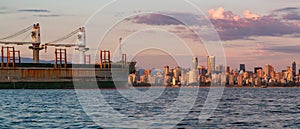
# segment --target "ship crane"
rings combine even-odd
[[[40,46],[41,42],[40,27],[39,23],[32,25],[18,32],[3,38],[0,38],[0,44],[11,45],[32,45],[28,47],[30,48],[29,49],[33,50],[33,62],[35,63],[39,63],[39,51],[45,48],[43,47],[45,46]],[[22,41],[6,41],[8,40],[21,35],[22,34],[26,33],[31,30],[31,37],[32,41],[28,42]]]
[[[85,64],[85,52],[89,50],[90,49],[86,47],[86,40],[85,29],[84,27],[80,27],[80,28],[75,30],[68,34],[56,40],[49,42],[48,42],[44,44],[45,48],[47,48],[47,46],[62,47],[74,47],[76,48],[74,49],[79,51],[79,64]],[[75,43],[62,43],[67,39],[77,34],[77,42]]]

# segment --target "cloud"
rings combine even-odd
[[[0,6],[0,14],[6,14],[11,13],[8,9],[8,7],[4,6]]]
[[[246,19],[242,19],[237,21],[227,20],[212,20],[212,22],[217,29],[220,35],[221,39],[226,40],[244,39],[248,39],[252,36],[280,36],[292,34],[300,33],[300,27],[298,26],[280,21],[269,16],[264,16],[256,20]]]
[[[68,16],[70,15],[58,14],[46,9],[20,9],[16,12],[24,12],[33,13],[33,16],[38,17],[46,18],[51,17],[59,17],[64,16]]]
[[[296,7],[284,7],[286,8],[282,8],[278,9],[272,11],[275,12],[284,12],[289,11],[287,12],[297,10],[300,8]]]
[[[151,13],[152,14],[139,15],[132,18],[128,18],[127,20],[130,20],[136,23],[142,24],[155,25],[178,25],[182,24],[181,22],[172,17],[166,16],[161,14]]]
[[[224,12],[225,10],[221,7],[217,9],[218,10],[211,9],[208,11],[209,17],[213,19],[224,19]]]
[[[284,16],[283,15],[283,19],[292,20],[296,20],[300,21],[300,14],[298,13],[294,13],[292,14],[288,14]]]
[[[285,8],[279,9],[273,11],[269,14],[265,15],[260,15],[248,10],[243,11],[243,16],[236,15],[231,11],[227,11],[221,7],[216,9],[210,9],[208,12],[208,17],[218,33],[219,33],[221,40],[238,40],[243,39],[250,40],[254,37],[263,36],[284,36],[288,35],[291,36],[295,35],[296,36],[300,34],[300,22],[295,21],[300,19],[300,8],[292,7]],[[184,19],[184,21],[189,21],[191,25],[201,25],[203,18],[194,14],[184,13],[176,13],[172,12],[170,16],[176,16],[176,18],[160,14],[146,14],[137,16],[127,19],[128,20],[134,22],[134,23],[151,25],[166,26],[174,27],[174,33],[179,34],[184,33],[186,37],[195,38],[195,36],[188,36],[188,33],[184,32],[181,27],[183,23],[176,19]]]
[[[129,18],[126,19],[126,20],[134,22],[134,23],[152,25],[164,26],[169,25],[181,25],[185,24],[182,22],[188,22],[187,24],[191,25],[198,24],[199,20],[198,17],[190,13],[168,13],[164,14],[152,13],[147,13],[149,14],[145,14],[136,16]]]
[[[219,20],[233,20],[237,21],[241,18],[239,17],[241,16],[233,14],[233,12],[229,11],[224,11],[226,10],[222,7],[217,8],[219,9],[210,9],[208,12],[208,16],[210,19]],[[244,18],[249,19],[257,20],[260,16],[257,14],[253,13],[249,10],[245,10],[243,13]]]
[[[273,46],[269,48],[263,48],[263,50],[266,50],[272,52],[286,53],[289,54],[299,54],[299,49],[300,45],[296,45],[292,46]]]
[[[299,34],[300,32],[300,26],[299,26],[295,23],[291,23],[287,21],[282,18],[275,17],[275,16],[270,14],[270,15],[261,16],[257,14],[253,13],[249,10],[245,10],[243,14],[245,16],[242,18],[240,18],[237,20],[231,18],[238,15],[231,14],[233,13],[229,11],[221,11],[224,9],[217,9],[220,10],[218,11],[224,13],[219,15],[222,15],[227,17],[210,17],[211,21],[213,25],[214,25],[220,36],[222,40],[226,40],[247,39],[251,39],[251,37],[260,36],[277,36],[292,35]],[[287,10],[292,11],[290,10],[295,10],[295,8],[288,8],[284,9],[276,10],[277,12],[280,11]],[[284,15],[286,16],[290,16],[289,20],[298,16],[290,15]],[[207,13],[211,16],[213,11]]]
[[[42,14],[40,15],[35,15],[33,16],[42,17],[59,17],[64,15],[52,14]]]
[[[271,16],[272,16],[279,19],[289,20],[296,21],[294,20],[299,21],[300,21],[300,7],[288,7],[284,8],[278,9],[272,11]]]
[[[47,14],[51,12],[52,11],[50,11],[46,9],[25,9],[13,10],[9,10],[9,8],[5,6],[0,6],[0,14],[4,14],[17,13],[42,13]]]
[[[208,17],[211,19],[221,19],[225,20],[223,19],[230,20],[238,20],[241,18],[237,15],[235,15],[230,11],[225,11],[225,9],[221,7],[215,10],[216,9],[210,9],[208,12]]]
[[[260,16],[251,12],[249,11],[251,10],[245,10],[243,13],[244,17],[248,19],[250,19],[257,20]]]
[[[49,13],[50,11],[46,9],[21,9],[17,11],[20,12],[38,12],[45,13]]]

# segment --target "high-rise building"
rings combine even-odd
[[[245,64],[240,64],[240,71],[246,72],[244,71],[246,71]]]
[[[198,59],[199,58],[195,57],[193,59],[193,70],[196,70],[198,66]]]
[[[265,75],[266,77],[270,77],[271,75],[271,73],[275,71],[273,66],[269,64],[266,64],[265,67]]]
[[[210,74],[214,73],[215,69],[215,56],[208,56],[207,59],[207,69],[209,74]]]
[[[200,75],[205,75],[206,74],[206,70],[204,66],[198,66],[199,74]]]
[[[293,79],[293,71],[291,66],[287,66],[287,68],[286,77],[288,81],[292,81]]]
[[[181,75],[181,68],[178,66],[174,68],[173,71],[174,77],[177,85],[177,81],[178,82]]]
[[[192,84],[193,85],[197,83],[197,79],[199,75],[199,72],[197,71],[198,69],[198,59],[199,58],[195,57],[193,59],[193,67],[191,71],[189,73],[189,84]]]
[[[257,73],[258,78],[263,78],[263,70],[261,69],[259,69],[256,71]]]
[[[223,65],[221,65],[219,64],[215,66],[215,72],[218,73],[223,73],[224,72],[224,68]]]
[[[238,81],[236,82],[238,82],[238,86],[243,86],[243,75],[238,75],[238,79],[237,77]]]
[[[262,71],[262,67],[255,67],[254,69],[254,73],[258,73],[257,72],[260,68]]]
[[[164,69],[164,78],[166,78],[168,76],[169,72],[169,66],[165,66]]]
[[[296,64],[295,60],[292,64],[292,73],[295,78],[296,75]]]
[[[230,66],[227,66],[226,69],[226,73],[230,73],[231,71],[231,70]]]

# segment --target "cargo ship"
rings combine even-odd
[[[1,58],[0,81],[0,89],[71,89],[78,88],[83,89],[106,88],[127,88],[128,75],[135,72],[135,66],[136,62],[126,62],[126,55],[122,54],[122,60],[118,62],[112,62],[110,58],[110,51],[106,50],[100,50],[100,62],[93,64],[87,63],[87,57],[90,61],[90,56],[85,55],[85,52],[89,50],[86,46],[85,32],[84,27],[77,29],[66,36],[54,41],[42,44],[40,38],[40,24],[35,24],[12,35],[0,39],[0,44],[7,45],[1,47]],[[30,45],[29,47],[33,52],[33,63],[21,63],[20,51],[15,50],[15,46],[6,46],[9,45]],[[55,55],[53,63],[39,63],[39,51],[51,46],[55,47]],[[79,64],[74,64],[67,62],[67,53],[66,49],[61,47],[75,47],[75,50],[79,50]],[[8,39],[29,31],[31,29],[31,42],[6,42],[2,40]],[[70,37],[72,35],[77,35],[77,42],[73,44],[62,44],[58,42]]]

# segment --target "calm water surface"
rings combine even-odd
[[[209,89],[202,88],[199,92],[196,102],[188,115],[182,116],[185,118],[173,128],[300,128],[300,101],[299,97],[300,93],[300,88],[295,88],[225,88],[224,93],[217,108],[210,118],[203,123],[198,123],[198,117],[200,113],[202,105]],[[97,125],[84,111],[77,98],[75,90],[0,90],[0,128],[101,128],[101,126]],[[154,102],[149,102],[149,104],[135,104],[121,97],[117,90],[101,90],[101,92],[115,109],[121,113],[129,115],[132,117],[142,117],[146,115],[157,115],[162,110],[159,106],[154,108],[153,105],[167,105],[175,101],[179,89],[173,89],[165,89],[164,93]],[[88,90],[84,91],[93,93],[94,90]],[[140,88],[139,90],[143,91],[148,89]],[[159,127],[164,129],[164,126]]]

